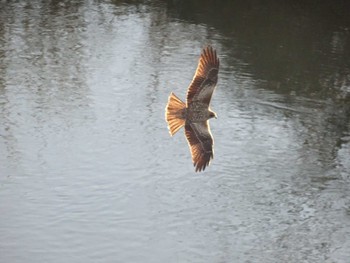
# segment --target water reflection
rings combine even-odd
[[[48,1],[0,2],[0,9],[0,214],[0,261],[9,262],[37,261],[60,262],[65,257],[74,262],[234,262],[321,262],[325,261],[346,262],[349,257],[350,211],[349,188],[350,155],[349,106],[349,20],[347,2],[323,3],[236,1],[194,1]],[[220,117],[210,123],[215,137],[215,161],[204,174],[194,176],[185,137],[169,138],[164,119],[164,109],[170,90],[183,95],[192,77],[201,48],[210,43],[218,50],[221,62],[219,85],[214,95],[212,108]]]
[[[86,81],[86,73],[84,69],[82,48],[84,35],[81,29],[85,27],[78,4],[65,5],[60,3],[42,4],[35,2],[24,2],[17,5],[4,4],[2,9],[3,19],[2,23],[5,28],[2,38],[4,55],[2,61],[4,68],[2,81],[4,85],[3,96],[5,102],[2,106],[4,123],[10,140],[4,140],[10,151],[7,155],[10,161],[16,166],[27,159],[19,156],[27,151],[36,153],[30,157],[30,162],[42,159],[42,153],[48,143],[48,134],[59,134],[68,130],[73,125],[82,125],[86,117],[90,116],[88,109],[89,102]]]
[[[349,95],[350,77],[349,36],[349,28],[350,22],[344,13],[346,9],[345,3],[335,4],[324,3],[317,5],[306,3],[280,3],[249,1],[244,4],[234,1],[222,1],[214,6],[210,1],[203,3],[196,1],[166,1],[168,14],[173,17],[200,24],[205,23],[211,25],[226,36],[221,41],[226,62],[229,66],[225,73],[238,80],[237,86],[229,85],[225,90],[228,97],[236,98],[240,96],[236,91],[231,90],[248,81],[255,90],[271,90],[284,96],[272,98],[269,104],[264,101],[266,107],[273,106],[277,103],[283,103],[281,110],[295,121],[295,130],[299,132],[299,137],[304,137],[305,156],[309,155],[309,148],[320,156],[316,158],[325,166],[333,164],[342,141],[342,137],[349,132]],[[295,109],[303,109],[306,114],[295,113]],[[308,112],[312,109],[312,119]],[[262,100],[267,99],[265,92]],[[293,111],[286,110],[286,106]]]

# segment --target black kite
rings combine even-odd
[[[209,107],[210,101],[218,80],[219,60],[214,49],[210,45],[209,47],[204,48],[200,57],[196,72],[188,89],[187,94],[186,104],[179,99],[174,93],[170,94],[166,108],[166,119],[171,137],[182,127],[185,126],[185,133],[190,149],[196,172],[204,170],[209,165],[214,153],[213,146],[214,142],[210,130],[209,119],[215,117],[216,119],[216,115]]]

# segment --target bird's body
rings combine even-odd
[[[199,102],[198,102],[189,106],[186,110],[186,121],[187,123],[202,122],[207,120],[211,118],[216,116],[216,114],[210,110],[206,104]]]
[[[192,159],[197,171],[202,171],[208,166],[213,156],[214,151],[213,148],[213,138],[211,134],[208,120],[217,116],[214,112],[210,110],[209,104],[218,80],[219,60],[213,47],[208,46],[207,48],[203,49],[196,72],[187,92],[187,97],[186,104],[179,99],[174,93],[171,93],[166,108],[166,121],[167,121],[170,134],[173,135],[181,128],[185,125],[185,134],[191,151]]]

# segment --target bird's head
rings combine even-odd
[[[217,119],[217,116],[215,112],[211,111],[209,111],[209,118],[213,118]]]

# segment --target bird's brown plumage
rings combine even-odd
[[[196,171],[202,171],[209,165],[214,153],[213,146],[214,142],[210,130],[209,119],[216,116],[214,112],[210,111],[209,106],[211,98],[216,86],[218,78],[219,62],[216,52],[210,45],[209,47],[204,48],[200,57],[196,72],[190,85],[187,92],[187,96],[186,105],[172,93],[171,93],[166,109],[166,119],[168,123],[169,130],[171,135],[174,135],[181,127],[185,126],[185,133],[191,152],[192,158]]]
[[[200,171],[205,169],[207,165],[209,165],[214,153],[213,148],[213,139],[211,134],[209,125],[208,120],[204,122],[192,123],[185,125],[185,133],[191,152],[193,162],[196,171]]]
[[[188,89],[187,94],[187,106],[192,103],[196,101],[200,101],[204,103],[209,107],[210,102],[212,95],[217,83],[218,77],[219,64],[219,60],[217,57],[216,52],[212,47],[208,46],[207,48],[203,49],[196,71],[192,81]]]

